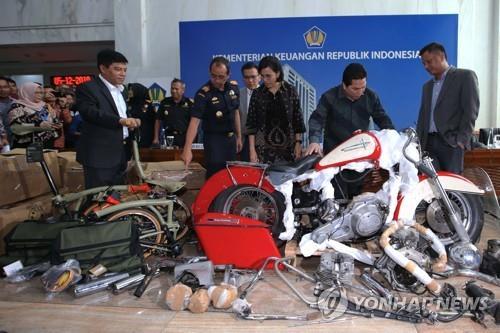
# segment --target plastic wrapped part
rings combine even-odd
[[[81,297],[97,293],[98,292],[103,291],[109,288],[113,283],[126,279],[130,276],[129,273],[119,273],[115,274],[113,272],[111,276],[103,277],[87,283],[76,286],[74,290],[74,297]]]
[[[214,274],[214,267],[212,261],[203,261],[199,262],[176,265],[174,269],[174,276],[177,281],[184,271],[190,272],[198,278],[200,285],[208,287],[214,284],[213,276]]]
[[[80,265],[78,261],[73,259],[70,259],[62,264],[54,266],[50,268],[42,275],[41,279],[45,290],[49,292],[60,292],[77,283],[82,278],[81,273]]]
[[[379,167],[389,171],[390,177],[388,181],[390,183],[382,188],[387,194],[378,193],[378,195],[389,199],[388,205],[393,213],[397,203],[397,194],[400,192],[404,195],[406,191],[413,188],[418,182],[418,171],[414,165],[406,159],[403,153],[403,148],[408,139],[407,135],[393,130],[370,131],[376,136],[380,144],[381,150],[381,154],[378,160]],[[284,195],[286,207],[283,218],[283,223],[286,230],[279,235],[280,240],[288,240],[292,239],[295,232],[294,219],[292,200],[293,183],[310,179],[310,189],[320,192],[322,201],[334,196],[333,189],[331,185],[331,179],[342,170],[347,169],[359,172],[374,168],[373,163],[366,161],[357,161],[346,164],[341,167],[331,167],[323,169],[320,171],[310,170],[302,174],[279,185],[275,185],[276,189]],[[413,159],[418,160],[419,152],[416,143],[410,143],[405,152]],[[394,173],[392,167],[399,163],[399,179],[394,180]],[[386,223],[390,222],[392,215],[391,213],[387,219]]]
[[[179,283],[167,289],[166,296],[166,304],[168,308],[174,311],[182,311],[188,307],[190,298],[193,293],[192,292],[191,288],[181,283]]]
[[[44,262],[42,263],[33,265],[22,268],[6,278],[6,281],[10,283],[18,283],[30,280],[35,274],[40,273],[46,272],[50,267],[50,263],[48,262]]]
[[[164,171],[154,171],[151,176],[153,180],[159,181],[162,182],[175,182],[184,181],[188,175],[192,173],[191,171],[181,170],[168,170]]]
[[[111,287],[113,294],[119,294],[124,291],[128,290],[134,287],[136,287],[141,283],[145,276],[144,274],[137,274],[127,278],[119,281],[112,284]]]
[[[210,303],[210,300],[207,289],[200,288],[191,296],[190,301],[188,307],[189,310],[194,313],[202,313],[207,311]]]
[[[226,309],[230,308],[232,304],[236,299],[238,295],[237,287],[222,283],[218,286],[213,286],[209,288],[208,293],[213,306],[218,309]]]
[[[315,242],[311,239],[311,235],[310,233],[303,236],[299,244],[300,249],[303,256],[306,257],[313,255],[317,251],[323,251],[327,248],[333,249],[336,251],[347,254],[353,257],[354,259],[369,265],[373,265],[375,260],[372,254],[355,248],[350,247],[334,240],[329,239],[319,244]]]

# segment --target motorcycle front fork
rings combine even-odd
[[[433,191],[437,199],[440,203],[445,215],[459,239],[457,243],[452,245],[449,250],[449,255],[453,262],[461,268],[472,269],[476,269],[479,267],[481,260],[481,256],[478,249],[473,245],[467,232],[467,231],[462,223],[458,213],[453,206],[451,201],[439,180],[438,175],[429,157],[424,157],[422,161],[423,166],[420,170],[425,170],[424,173],[432,179]]]

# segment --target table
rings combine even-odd
[[[472,168],[479,167],[484,169],[489,175],[495,188],[497,195],[500,195],[500,149],[477,149],[470,151],[466,151],[464,161],[464,168]],[[146,162],[155,162],[176,160],[180,160],[182,149],[155,149],[141,148],[140,153],[141,161]],[[373,191],[379,189],[382,183],[387,179],[388,173],[384,170],[373,170],[370,175],[365,178],[365,183],[364,190],[369,191]],[[193,161],[204,165],[204,149],[192,149]]]
[[[155,162],[168,161],[181,160],[182,149],[162,149],[144,148],[140,148],[140,158],[142,162]],[[193,159],[192,161],[199,163],[204,167],[204,149],[192,149]]]

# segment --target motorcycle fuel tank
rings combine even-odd
[[[237,215],[218,213],[206,213],[194,224],[194,228],[204,251],[207,257],[216,265],[232,265],[236,268],[243,269],[260,269],[265,261],[268,257],[282,257],[275,244],[268,226],[262,222]],[[269,269],[273,269],[273,261],[265,268]]]
[[[367,161],[375,161],[380,157],[381,151],[380,144],[376,136],[369,132],[360,132],[342,143],[322,158],[315,167],[316,170],[320,170],[331,167],[340,167],[352,162]]]

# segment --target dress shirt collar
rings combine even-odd
[[[124,88],[124,87],[125,86],[121,85],[116,86],[112,84],[108,81],[100,74],[99,73],[99,77],[110,91],[117,90],[119,90],[119,92],[123,92]]]
[[[433,82],[436,83],[443,82],[445,79],[447,74],[452,66],[448,66],[448,68],[442,73],[444,74],[442,74],[440,79],[435,79],[437,78],[433,77]]]

